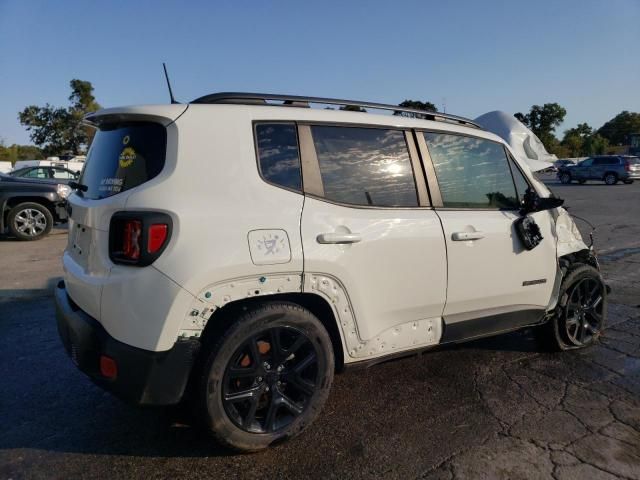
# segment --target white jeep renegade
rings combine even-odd
[[[436,346],[533,326],[557,349],[573,349],[594,343],[604,326],[607,294],[594,253],[586,246],[569,215],[500,138],[459,117],[373,103],[277,95],[223,93],[204,96],[188,104],[104,109],[86,118],[98,129],[76,192],[69,199],[69,242],[63,258],[65,276],[56,289],[57,321],[61,338],[74,363],[100,386],[135,404],[166,405],[178,403],[189,394],[218,441],[240,450],[254,451],[297,434],[316,417],[328,396],[335,371],[348,366],[374,363]],[[394,111],[395,116],[343,110],[345,106]],[[342,105],[341,110],[309,108],[309,104]]]

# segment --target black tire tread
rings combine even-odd
[[[53,227],[54,220],[53,215],[49,209],[45,205],[34,202],[23,202],[11,208],[7,217],[7,222],[9,230],[13,236],[23,241],[35,241],[43,238],[49,234]],[[47,225],[43,233],[35,237],[28,236],[17,231],[14,227],[14,219],[18,212],[27,208],[37,209],[42,212],[45,216],[47,220]]]
[[[223,333],[208,345],[202,345],[206,353],[203,357],[204,363],[200,373],[199,383],[199,391],[197,397],[199,403],[198,409],[210,433],[219,444],[232,450],[247,453],[256,452],[268,447],[271,443],[279,443],[290,439],[301,433],[319,414],[329,394],[335,368],[333,351],[331,341],[328,333],[322,324],[313,313],[297,304],[289,302],[277,301],[269,301],[252,307],[243,312],[225,329]],[[304,414],[305,420],[295,424],[291,430],[279,435],[277,439],[267,444],[244,443],[237,440],[232,441],[224,434],[215,429],[208,411],[206,391],[208,382],[209,372],[219,353],[225,344],[240,329],[243,324],[257,322],[265,315],[281,312],[283,309],[300,316],[305,317],[310,321],[317,324],[326,337],[324,341],[329,350],[327,370],[327,377],[319,393],[318,401],[309,406],[309,410]]]

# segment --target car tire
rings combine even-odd
[[[572,180],[571,176],[570,174],[565,172],[560,175],[560,182],[563,184],[570,184]]]
[[[579,180],[578,183],[581,184],[581,185],[586,183],[586,180]]]
[[[626,180],[625,179],[624,184],[633,184],[634,182],[634,180]]]
[[[49,234],[53,226],[54,221],[52,213],[44,206],[40,204],[32,202],[24,202],[13,207],[10,211],[7,217],[8,226],[11,234],[20,240],[29,241],[38,240]]]
[[[562,282],[559,293],[558,302],[553,315],[546,323],[537,329],[538,338],[545,349],[553,351],[563,351],[588,347],[597,341],[604,328],[607,316],[607,288],[599,271],[590,265],[579,264],[568,272]]]
[[[254,452],[289,439],[297,435],[316,418],[328,397],[333,380],[335,366],[333,349],[329,334],[315,315],[296,304],[284,302],[269,302],[241,313],[208,351],[202,370],[197,400],[206,425],[218,442],[237,451]]]
[[[604,182],[608,185],[614,185],[618,182],[618,178],[616,174],[614,173],[606,173],[604,177]]]

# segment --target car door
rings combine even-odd
[[[532,214],[543,235],[543,241],[532,250],[527,250],[519,238],[514,223],[520,216],[519,211],[520,199],[529,183],[503,144],[491,140],[465,135],[436,132],[422,132],[418,137],[425,164],[431,194],[435,209],[442,222],[447,246],[448,270],[447,299],[444,311],[445,330],[443,341],[453,341],[505,330],[540,321],[551,296],[556,270],[556,245],[551,231],[552,219],[548,211]],[[518,193],[514,184],[514,177],[519,185]]]
[[[604,176],[605,172],[611,163],[608,157],[602,157],[600,158],[595,158],[589,171],[589,179],[596,180],[601,180]]]
[[[410,132],[396,129],[325,125],[299,126],[305,194],[301,228],[304,253],[305,290],[324,292],[337,307],[339,319],[349,356],[357,359],[437,343],[441,333],[441,317],[446,295],[446,248],[440,221],[429,205],[424,176],[421,171],[413,137]]]

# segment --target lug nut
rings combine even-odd
[[[269,369],[271,368],[270,364],[266,362],[263,363],[264,368],[268,370]]]
[[[284,366],[283,365],[279,365],[277,368],[277,371],[280,372],[284,369]]]
[[[258,378],[257,376],[257,381],[260,382],[262,382],[263,378],[259,376]]]

